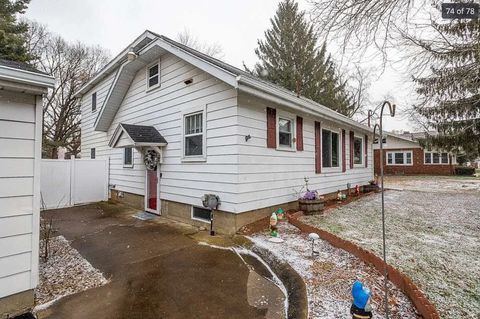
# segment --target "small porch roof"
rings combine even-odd
[[[113,148],[138,147],[154,147],[165,146],[168,144],[164,137],[160,134],[156,128],[152,126],[136,125],[120,123],[117,127],[112,137],[109,142],[109,146]]]

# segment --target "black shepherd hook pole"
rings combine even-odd
[[[374,141],[375,139],[375,134],[378,127],[379,135],[378,142],[380,146],[380,164],[381,186],[381,202],[382,224],[383,248],[384,270],[384,303],[386,318],[389,319],[388,302],[388,288],[387,284],[388,280],[387,261],[386,254],[386,237],[385,222],[384,199],[384,180],[383,141],[383,112],[386,105],[388,105],[391,118],[395,116],[396,105],[392,104],[388,101],[385,101],[383,104],[380,112],[379,123],[375,124],[373,132],[374,134]]]

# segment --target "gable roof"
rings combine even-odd
[[[297,111],[326,118],[335,122],[339,122],[355,128],[361,131],[371,133],[371,129],[367,126],[359,123],[354,120],[302,96],[298,97],[297,94],[277,85],[258,78],[245,71],[186,46],[166,37],[147,30],[133,42],[78,91],[74,96],[79,97],[86,93],[107,76],[119,69],[121,65],[132,63],[128,58],[128,53],[133,52],[138,56],[146,55],[152,50],[163,50],[171,53],[239,90],[248,94],[288,107]],[[119,98],[113,103],[108,94],[95,123],[95,130],[107,131],[119,106]],[[122,99],[126,92],[124,87],[119,95]],[[147,65],[150,61],[142,58],[143,65]],[[111,109],[110,113],[104,110],[107,106]],[[134,72],[133,67],[128,73]]]
[[[156,128],[152,126],[136,125],[120,123],[118,126],[109,143],[109,147],[116,147],[119,140],[124,133],[130,141],[126,144],[121,147],[150,146],[164,146],[168,144],[164,137],[160,134]]]

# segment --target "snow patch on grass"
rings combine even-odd
[[[269,236],[267,233],[255,234],[249,237],[255,244],[262,248],[267,249],[273,253],[275,257],[290,264],[304,280],[306,284],[309,307],[309,318],[315,319],[332,318],[350,318],[351,294],[350,290],[354,281],[358,279],[363,282],[371,289],[373,294],[371,303],[375,313],[375,318],[383,318],[383,276],[372,267],[345,251],[331,246],[328,242],[317,239],[315,249],[319,251],[319,256],[311,257],[311,243],[308,239],[308,235],[300,233],[298,229],[283,221],[279,226],[280,235],[284,243],[273,243],[268,240]],[[389,300],[391,314],[390,318],[417,318],[416,311],[405,295],[389,282],[390,296]]]
[[[450,185],[445,192],[440,188],[430,191],[385,191],[385,205],[387,240],[387,261],[410,277],[437,308],[443,318],[480,318],[480,191],[459,191],[464,180],[460,180],[457,185]],[[329,211],[326,216],[304,216],[301,221],[331,232],[343,238],[353,241],[380,256],[382,255],[381,210],[381,194],[376,194]],[[414,188],[427,190],[437,184],[427,179],[414,179]]]

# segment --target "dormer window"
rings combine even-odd
[[[159,62],[155,62],[155,63],[147,67],[146,81],[146,87],[147,91],[156,88],[160,86],[160,64]]]

